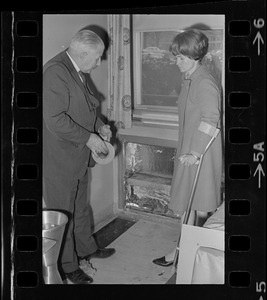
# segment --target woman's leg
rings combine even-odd
[[[197,211],[196,214],[196,219],[195,226],[202,227],[203,225],[206,221],[208,217],[208,212]]]
[[[195,225],[196,216],[196,212],[195,210],[191,210],[190,213],[188,221],[188,223],[186,224],[191,225]],[[165,260],[168,261],[173,261],[175,256],[176,248],[176,246],[173,250],[166,255],[165,256]],[[185,211],[181,219],[181,226],[182,226],[185,216]]]

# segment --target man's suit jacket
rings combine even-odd
[[[92,167],[95,163],[91,157],[91,152],[86,145],[91,133],[94,133],[103,123],[96,115],[96,108],[99,104],[90,89],[85,87],[71,61],[64,50],[45,64],[43,72],[43,176],[47,179],[60,181],[65,184],[69,184],[80,176],[86,169],[88,165]]]

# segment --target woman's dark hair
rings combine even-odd
[[[170,50],[175,56],[181,54],[192,59],[201,61],[208,51],[208,47],[209,45],[207,36],[199,30],[195,29],[189,29],[177,35],[174,39],[170,47]]]

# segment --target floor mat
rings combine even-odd
[[[105,248],[106,247],[116,239],[123,233],[136,223],[137,222],[133,220],[123,219],[118,217],[99,230],[93,235],[95,238],[99,247],[101,248]]]
[[[165,284],[172,276],[171,267],[164,267],[158,266],[152,263],[153,259],[164,255],[175,247],[177,242],[177,234],[180,229],[170,225],[144,220],[140,220],[138,221],[108,246],[116,248],[116,253],[110,257],[105,259],[91,259],[89,264],[84,263],[81,268],[94,279],[93,284]]]

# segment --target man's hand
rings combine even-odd
[[[99,153],[108,154],[108,149],[105,143],[97,134],[91,133],[91,134],[88,141],[87,140],[86,146],[96,155],[101,154]]]
[[[102,126],[98,129],[98,131],[99,133],[102,138],[106,141],[110,142],[111,136],[112,138],[112,133],[110,129],[110,126],[108,125],[104,125]]]

